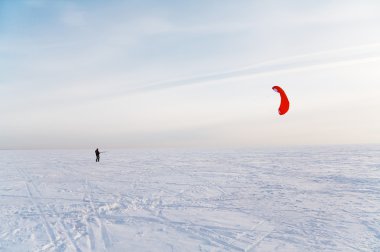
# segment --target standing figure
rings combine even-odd
[[[100,153],[98,149],[98,147],[95,151],[96,157],[96,162],[99,162],[100,158]]]

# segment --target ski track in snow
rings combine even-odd
[[[56,237],[53,231],[51,226],[48,222],[46,217],[41,209],[41,205],[44,203],[40,203],[42,196],[40,192],[36,186],[35,185],[32,179],[20,168],[18,168],[19,173],[24,177],[25,181],[24,180],[28,193],[28,195],[32,202],[38,209],[41,216],[44,220],[45,225],[50,239],[53,243],[56,249],[57,245]],[[64,235],[66,240],[63,245],[67,245],[74,251],[80,251],[76,244],[59,215],[54,209],[47,206],[48,210],[54,214],[54,216],[59,224],[61,229],[61,233]],[[33,191],[38,195],[37,199],[32,192]]]
[[[95,207],[93,200],[92,192],[92,188],[88,181],[87,177],[86,180],[86,192],[88,193],[90,205],[93,212],[96,217],[96,221],[98,225],[100,228],[100,232],[103,244],[104,244],[104,248],[107,250],[111,245],[111,242],[109,237],[108,232],[103,222],[98,213],[98,211]]]
[[[269,150],[225,150],[221,151],[169,150],[111,150],[102,154],[100,163],[94,163],[93,150],[31,151],[0,151],[0,251],[208,251],[380,251],[380,146],[335,146]]]

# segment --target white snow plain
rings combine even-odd
[[[270,150],[143,150],[109,150],[101,155],[100,163],[95,163],[94,150],[60,150],[0,151],[0,251],[346,251],[380,251],[380,146],[337,146]]]

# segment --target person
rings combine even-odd
[[[99,162],[100,158],[100,153],[98,149],[98,147],[95,151],[96,157],[96,162]]]

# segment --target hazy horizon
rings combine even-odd
[[[377,110],[380,106],[380,1],[319,1],[314,3],[295,1],[193,1],[189,2],[155,1],[124,2],[118,1],[59,1],[31,0],[27,1],[0,1],[0,110],[2,117],[0,121],[0,149],[143,148],[220,148],[245,148],[249,147],[366,144],[380,144],[380,118]],[[283,116],[278,116],[279,96],[271,89],[275,84],[283,87],[288,94],[291,103],[289,113]]]

